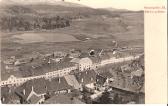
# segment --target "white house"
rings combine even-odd
[[[93,64],[91,59],[87,57],[85,58],[83,58],[79,60],[79,70],[82,71],[87,70],[91,68]]]

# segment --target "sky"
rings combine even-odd
[[[153,6],[162,5],[164,1],[165,2],[167,1],[165,0],[79,0],[81,1],[75,0],[64,0],[67,1],[77,3],[78,3],[89,6],[95,8],[108,8],[110,7],[120,9],[136,10],[143,10],[144,8],[144,6]]]
[[[109,7],[114,8],[121,9],[136,10],[143,10],[144,8],[144,6],[154,6],[163,5],[163,3],[164,1],[166,5],[167,4],[166,1],[168,0],[63,0],[66,2],[71,2],[80,4],[88,6],[94,8],[111,8]],[[11,0],[14,1],[19,1],[34,2],[50,2],[63,1],[61,0]],[[1,1],[3,0],[0,0]]]

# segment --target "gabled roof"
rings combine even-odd
[[[33,94],[29,99],[29,102],[32,104],[36,104],[43,98],[38,96],[37,96]]]
[[[61,61],[62,62],[52,63],[49,64],[47,63],[35,65],[25,65],[20,67],[20,73],[21,73],[23,77],[35,76],[45,74],[45,73],[54,71],[70,67],[75,66],[75,63],[74,62],[70,62],[71,59],[68,58]]]
[[[93,70],[89,70],[87,71],[86,71],[78,73],[75,75],[79,83],[83,84],[86,85],[84,84],[89,84],[95,82],[96,82],[96,72]],[[82,80],[83,80],[83,81],[82,82]]]
[[[32,91],[32,87],[33,87],[33,91],[38,94],[42,94],[46,93],[47,89],[46,91],[46,82],[44,78],[42,78],[38,79],[30,80],[26,82],[22,85],[17,88],[16,91],[17,94],[26,100],[31,92]],[[23,92],[23,91],[25,90],[25,96]]]
[[[3,97],[5,101],[0,100],[3,102],[1,103],[7,104],[14,103],[15,100],[20,101],[20,99],[15,93],[13,90],[6,86],[5,87],[1,87],[1,100]]]
[[[101,60],[99,56],[95,56],[97,57],[93,56],[88,57],[91,59],[93,63],[97,63],[101,62]]]
[[[78,57],[81,58],[89,57],[89,53],[80,53],[82,54]]]
[[[96,84],[103,85],[106,81],[107,78],[102,77],[101,75],[97,75],[96,78]]]
[[[78,58],[74,58],[69,62],[79,63],[80,59]]]
[[[104,54],[100,56],[101,61],[104,60],[110,59],[110,56],[106,53],[104,53]]]
[[[44,104],[71,104],[72,102],[69,96],[65,95],[55,95],[45,101]]]
[[[114,76],[108,71],[101,71],[103,72],[99,73],[99,75],[105,78],[110,78]]]
[[[73,88],[69,85],[68,84],[65,78],[63,77],[59,77],[61,78],[56,78],[49,80],[46,81],[47,83],[46,82],[47,86],[47,90],[52,92],[53,90],[53,92],[62,90],[71,89]]]
[[[44,104],[85,104],[79,100],[80,99],[69,97],[71,96],[65,95],[55,95],[45,101]]]
[[[62,78],[55,78],[50,80],[50,81],[43,78],[31,80],[28,81],[16,89],[16,93],[20,96],[26,100],[31,92],[32,90],[32,88],[34,92],[38,94],[43,94],[47,92],[48,91],[56,91],[68,89],[73,89],[71,88],[73,87],[69,86],[64,77],[60,77]],[[24,96],[23,91],[25,88],[25,94]]]

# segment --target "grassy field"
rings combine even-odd
[[[2,58],[7,58],[10,56],[14,56],[21,57],[25,54],[30,54],[35,51],[42,53],[48,53],[60,50],[67,51],[74,48],[83,50],[84,51],[91,48],[113,49],[112,42],[114,40],[118,41],[118,46],[137,46],[144,47],[144,16],[143,12],[139,12],[125,11],[123,10],[122,12],[108,11],[104,9],[94,9],[82,6],[76,6],[68,7],[64,6],[44,5],[38,6],[40,5],[33,5],[30,10],[30,5],[24,7],[25,9],[21,11],[23,6],[18,9],[21,9],[16,11],[17,8],[10,7],[9,9],[1,7],[4,14],[12,14],[22,16],[29,14],[31,17],[35,15],[35,9],[38,14],[49,15],[53,14],[57,15],[58,14],[62,14],[70,16],[74,16],[76,14],[77,17],[82,15],[82,18],[72,19],[70,27],[61,28],[52,30],[40,30],[12,32],[5,33],[1,33],[1,48]],[[50,7],[45,11],[44,7]],[[51,14],[48,12],[50,10]],[[68,15],[67,13],[68,10]]]

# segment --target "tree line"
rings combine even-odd
[[[69,27],[70,25],[70,19],[58,16],[48,17],[37,17],[29,19],[23,18],[19,16],[7,16],[5,17],[1,17],[0,20],[0,30],[5,31],[24,31],[37,30],[44,29],[49,30],[59,28]]]

